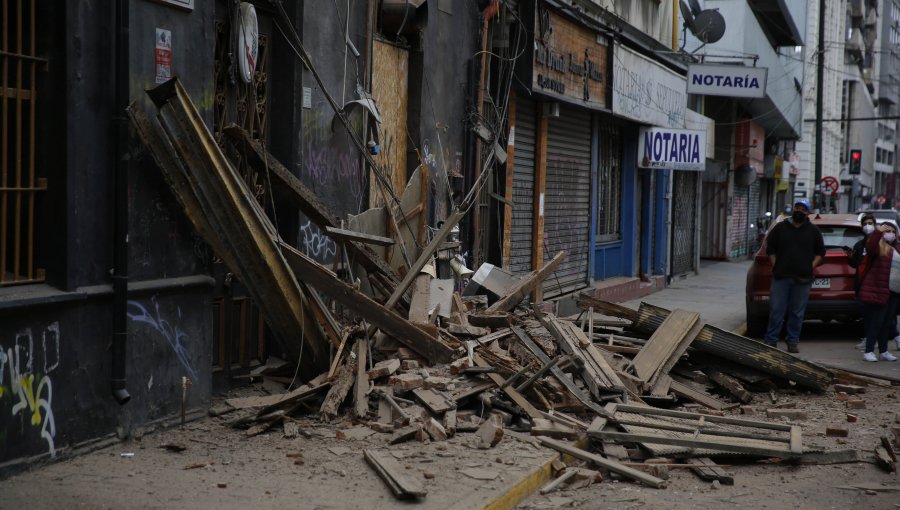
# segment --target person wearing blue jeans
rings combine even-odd
[[[795,353],[799,352],[799,339],[815,268],[822,263],[825,252],[824,241],[820,230],[808,220],[810,205],[806,199],[799,199],[794,202],[793,211],[790,220],[781,221],[773,227],[766,240],[768,256],[772,266],[772,281],[770,295],[770,311],[767,331],[764,340],[770,346],[777,346],[784,319],[787,313],[787,335],[786,340],[788,352]]]
[[[786,312],[787,314],[786,341],[789,352],[798,352],[798,343],[807,304],[812,281],[802,282],[790,277],[783,278],[773,278],[770,293],[770,312],[767,331],[765,337],[765,342],[771,346],[776,346],[780,336]]]

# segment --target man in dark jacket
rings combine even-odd
[[[772,267],[772,280],[770,294],[770,312],[765,342],[771,346],[776,346],[787,313],[787,333],[786,340],[788,352],[797,353],[800,333],[811,286],[814,278],[814,269],[822,263],[825,252],[824,241],[819,229],[808,220],[810,205],[808,201],[801,199],[795,201],[791,219],[777,223],[767,237],[767,251]]]

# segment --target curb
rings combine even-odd
[[[477,508],[481,510],[511,510],[554,478],[552,464],[555,460],[559,459],[566,463],[578,460],[571,456],[557,453],[553,455],[518,481],[509,487],[501,494],[492,500]],[[587,446],[588,440],[586,436],[575,442],[576,446],[580,448]]]

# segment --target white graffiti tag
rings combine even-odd
[[[44,375],[34,373],[34,344],[31,328],[23,329],[16,334],[14,346],[5,351],[0,347],[0,399],[6,394],[6,388],[2,385],[6,380],[7,367],[9,376],[10,394],[14,401],[18,399],[11,409],[12,417],[30,412],[30,424],[35,427],[41,426],[41,436],[47,443],[51,457],[55,457],[55,421],[52,409],[52,382],[48,374],[59,366],[59,322],[54,322],[43,331],[44,365]],[[55,353],[54,364],[47,366],[51,351]],[[47,348],[50,341],[52,350]]]
[[[322,233],[318,226],[308,221],[300,228],[301,236],[301,242],[303,246],[305,254],[318,260],[327,262],[332,260],[336,254],[337,250],[336,243],[330,238]]]
[[[155,317],[151,315],[143,305],[136,301],[129,300],[127,316],[132,320],[147,324],[163,336],[175,354],[179,362],[193,381],[199,380],[198,374],[192,365],[184,342],[189,339],[188,335],[179,327],[162,318],[159,308],[159,304],[154,297],[153,302],[155,310]],[[178,310],[179,320],[181,317],[181,310],[179,306]]]

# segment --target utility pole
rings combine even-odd
[[[818,37],[817,82],[816,107],[816,117],[815,136],[816,140],[815,153],[814,192],[813,200],[817,208],[818,203],[820,184],[822,177],[822,168],[823,146],[822,140],[823,122],[823,88],[825,61],[824,63],[825,49],[825,0],[819,0]]]

